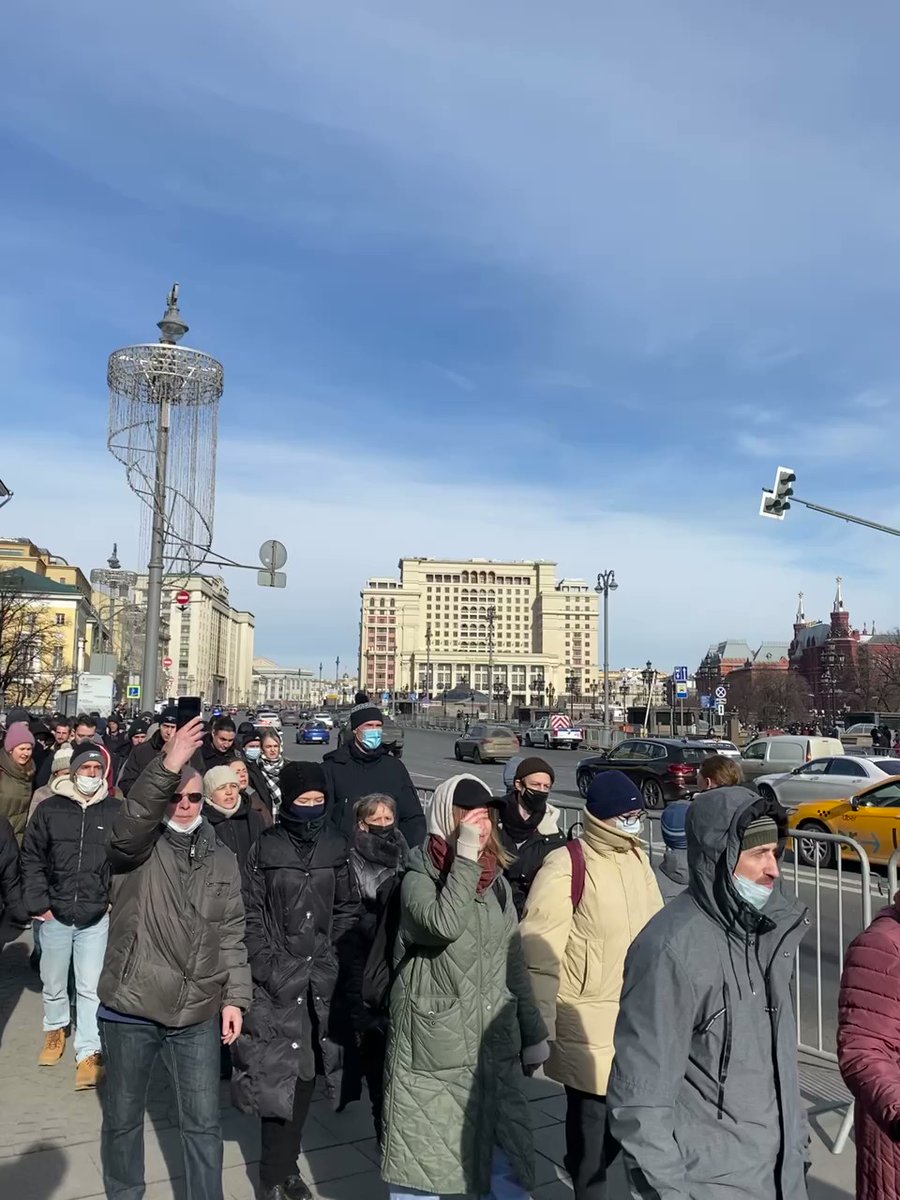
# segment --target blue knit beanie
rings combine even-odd
[[[602,771],[596,775],[589,786],[585,807],[590,814],[600,820],[609,820],[628,812],[644,809],[645,803],[641,792],[634,782],[623,772],[617,770]]]
[[[665,807],[661,815],[660,821],[661,831],[666,847],[670,849],[686,849],[687,845],[686,826],[686,820],[690,805],[685,801],[678,801]]]

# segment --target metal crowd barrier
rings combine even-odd
[[[871,884],[872,874],[867,852],[859,842],[846,836],[805,829],[789,835],[793,850],[793,863],[783,865],[782,879],[809,909],[813,935],[805,938],[795,956],[794,973],[795,1010],[798,1035],[798,1050],[829,1066],[838,1066],[836,1050],[825,1044],[823,1012],[824,982],[836,995],[842,973],[845,954],[845,933],[850,939],[869,926],[872,918]],[[825,874],[817,858],[814,866],[804,867],[813,877],[801,876],[801,866],[796,850],[797,841],[826,842],[834,847],[835,865]],[[845,1147],[853,1124],[854,1103],[838,1099],[809,1109],[809,1117],[845,1109],[840,1129],[832,1147],[832,1153],[840,1154]],[[836,895],[837,945],[826,944],[823,940],[822,913],[823,894],[833,887]],[[800,960],[804,953],[814,953],[815,981],[812,998],[803,983]],[[812,1044],[803,1041],[803,1019],[811,1007],[814,1017],[815,1038]],[[848,850],[858,859],[859,871],[848,878],[844,863],[843,848]],[[831,957],[836,958],[836,977],[826,978],[823,972],[823,962],[829,967]],[[845,892],[856,911],[855,915],[845,915]],[[810,903],[800,892],[803,885],[815,889]],[[859,899],[854,895],[858,886]]]
[[[900,869],[900,849],[894,851],[887,865],[888,889],[888,898],[892,901],[898,890],[898,869]]]

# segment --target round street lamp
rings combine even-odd
[[[598,573],[595,591],[603,597],[603,686],[604,706],[603,727],[606,732],[609,728],[609,595],[611,591],[617,590],[618,585],[615,578],[615,571],[611,569]]]

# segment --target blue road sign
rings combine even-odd
[[[715,701],[711,695],[701,695],[700,700],[702,709],[710,709],[714,707]]]
[[[381,698],[383,702],[388,702],[390,699],[390,693],[386,691],[382,693]]]
[[[673,677],[675,683],[687,683],[689,676],[687,666],[678,666],[674,668]]]
[[[141,695],[141,685],[129,685],[127,689],[127,695],[129,699],[140,699]]]

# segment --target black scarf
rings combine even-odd
[[[374,865],[388,867],[398,871],[405,868],[408,855],[408,846],[405,839],[395,825],[387,836],[381,836],[356,828],[353,834],[353,845],[361,858]]]
[[[546,805],[524,818],[521,814],[517,795],[514,791],[507,794],[501,820],[501,827],[513,840],[518,845],[526,841],[534,835],[546,813]]]

